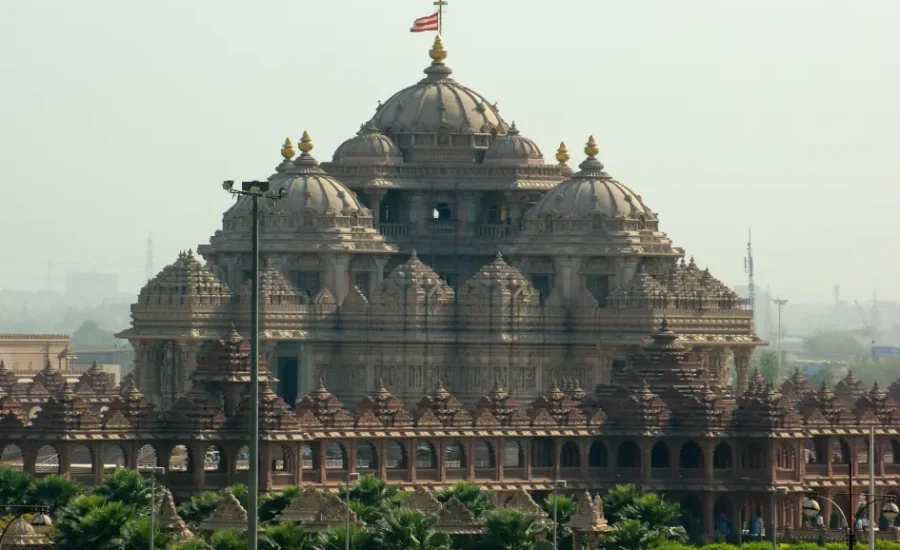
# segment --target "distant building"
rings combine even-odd
[[[9,369],[18,374],[33,374],[43,369],[48,362],[63,372],[71,370],[74,366],[75,357],[70,351],[70,336],[63,334],[0,334],[0,360],[7,365]]]
[[[95,303],[120,298],[117,288],[117,276],[113,274],[86,272],[68,272],[66,276],[66,294],[68,299],[81,303]]]

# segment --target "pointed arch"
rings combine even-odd
[[[18,471],[24,471],[24,456],[22,450],[18,445],[10,443],[4,447],[0,453],[0,467]]]

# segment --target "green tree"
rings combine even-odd
[[[603,500],[603,505],[604,515],[610,524],[614,524],[618,523],[624,519],[623,514],[625,508],[634,504],[638,499],[644,495],[643,490],[632,484],[617,485],[607,493]]]
[[[117,550],[120,545],[120,536],[125,525],[136,516],[134,508],[121,502],[109,502],[102,495],[83,495],[75,498],[64,508],[55,525],[53,538],[58,550]]]
[[[213,550],[245,550],[247,547],[247,539],[246,532],[234,530],[226,530],[224,531],[218,531],[213,534],[209,541],[209,547]]]
[[[438,533],[433,529],[437,519],[436,515],[426,516],[420,512],[404,508],[391,510],[376,522],[372,542],[379,548],[386,550],[450,550],[450,537],[445,534]]]
[[[559,495],[554,496],[552,494],[542,502],[541,506],[551,520],[553,519],[553,503],[555,498],[556,504],[556,515],[557,543],[560,548],[572,548],[572,533],[568,526],[569,521],[575,512],[575,503],[573,499],[567,496]],[[547,537],[552,539],[552,528]]]
[[[350,490],[351,508],[365,524],[373,524],[393,507],[397,506],[399,489],[393,485],[389,485],[383,480],[370,476],[363,476]],[[340,493],[340,499],[346,499],[346,489]]]
[[[35,505],[48,506],[51,516],[56,516],[66,505],[70,501],[77,495],[81,493],[81,488],[75,484],[58,475],[50,475],[33,481],[27,491],[27,495],[24,501]]]
[[[181,504],[178,508],[178,514],[191,528],[195,528],[206,519],[212,516],[216,509],[220,506],[224,499],[224,493],[221,491],[207,491],[194,496],[188,501]]]
[[[93,494],[103,496],[109,501],[122,503],[126,505],[135,507],[139,512],[150,508],[152,495],[151,481],[142,476],[138,471],[123,469],[118,469],[105,477],[103,483],[93,490]]]
[[[535,525],[535,518],[519,511],[502,509],[503,510],[494,510],[485,514],[484,525],[484,532],[477,545],[477,550],[536,550],[551,547],[551,544],[541,538],[547,539],[551,536],[545,530]],[[560,548],[565,548],[564,544],[559,544]]]
[[[0,505],[11,505],[25,503],[31,487],[32,481],[28,474],[7,468],[0,468]]]
[[[259,545],[261,550],[321,550],[323,542],[322,538],[319,534],[304,530],[299,526],[293,523],[285,522],[265,529],[264,534],[266,536],[260,538]]]
[[[350,531],[350,550],[369,550],[376,547],[374,545],[374,533],[367,531],[358,529],[351,524]],[[323,542],[323,550],[345,550],[347,537],[346,527],[332,528],[326,533]]]
[[[776,352],[768,350],[765,350],[760,352],[754,362],[761,375],[766,381],[774,383],[777,382],[781,374],[780,372],[779,365],[778,356]]]
[[[441,503],[445,503],[452,498],[455,497],[468,509],[472,511],[476,518],[479,518],[486,512],[493,509],[490,493],[482,490],[479,486],[467,481],[461,481],[451,487],[446,488],[436,495],[436,499]]]
[[[132,520],[125,524],[122,530],[120,550],[145,550],[150,548],[150,519],[149,514],[145,516]],[[168,548],[172,543],[172,537],[156,522],[153,529],[154,535],[154,546],[157,548]]]
[[[626,519],[614,525],[613,531],[600,539],[599,549],[604,550],[646,550],[655,546],[664,541],[658,532],[647,528],[647,526],[639,521],[634,519]]]
[[[266,494],[261,496],[259,502],[259,517],[261,522],[266,523],[274,521],[277,515],[281,513],[300,493],[298,486],[291,486],[279,492]]]
[[[74,349],[86,349],[109,348],[115,347],[118,341],[113,332],[101,329],[98,323],[92,320],[86,320],[72,333],[71,338],[72,345]]]

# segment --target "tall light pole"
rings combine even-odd
[[[778,359],[779,375],[783,370],[783,355],[782,342],[783,338],[782,327],[782,308],[788,303],[788,299],[777,298],[772,300],[776,305],[778,309]]]
[[[351,517],[350,500],[351,484],[358,481],[360,477],[359,473],[349,473],[346,488],[346,507],[347,509],[345,531],[346,534],[345,539],[345,550],[350,550],[350,537]]]
[[[166,471],[164,467],[150,467],[139,469],[139,472],[151,474],[152,479],[151,488],[151,503],[149,544],[150,550],[154,550],[155,546],[155,527],[157,511],[156,496],[157,475],[163,475]]]
[[[238,197],[250,197],[252,204],[251,243],[252,267],[250,316],[250,341],[251,345],[250,360],[250,407],[249,430],[248,537],[248,550],[257,550],[258,542],[258,504],[259,482],[259,429],[258,425],[259,407],[259,273],[259,241],[258,200],[263,197],[272,203],[287,196],[286,190],[282,189],[275,193],[269,191],[269,181],[256,181],[242,182],[242,190],[234,190],[234,181],[223,181],[223,189]]]
[[[552,491],[553,498],[553,546],[554,550],[558,550],[558,546],[557,535],[558,531],[557,502],[558,495],[557,490],[559,488],[565,488],[567,484],[565,480],[553,480],[553,493]]]

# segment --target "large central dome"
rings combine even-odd
[[[450,78],[452,71],[444,62],[448,55],[439,35],[429,53],[433,63],[425,70],[426,77],[417,83],[397,92],[379,107],[372,120],[379,131],[393,140],[403,150],[420,149],[455,147],[468,150],[470,155],[473,149],[486,149],[493,138],[507,133],[510,127],[502,120],[495,105],[481,95]],[[428,155],[419,153],[406,160],[428,160]],[[444,155],[442,160],[455,160]]]

